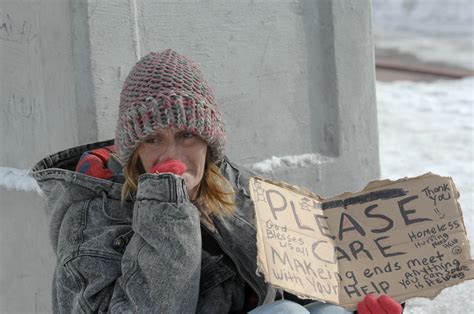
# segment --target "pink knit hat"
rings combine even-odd
[[[155,133],[157,129],[172,127],[189,131],[200,136],[209,145],[213,162],[219,160],[223,157],[223,149],[226,141],[224,127],[221,116],[217,108],[212,90],[205,81],[201,72],[191,60],[170,49],[160,52],[151,52],[135,64],[125,81],[121,93],[119,115],[115,138],[115,145],[122,164],[126,165],[131,155],[142,141]]]

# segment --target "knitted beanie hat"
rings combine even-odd
[[[115,137],[115,145],[121,164],[126,165],[134,151],[142,141],[153,135],[158,129],[173,127],[191,132],[201,137],[208,145],[210,149],[212,160],[216,161],[222,159],[225,140],[224,124],[215,102],[213,92],[204,79],[202,73],[192,61],[172,50],[168,49],[162,52],[151,52],[135,64],[125,81],[121,92],[119,114]]]

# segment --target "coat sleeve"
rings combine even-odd
[[[120,313],[124,312],[169,313],[194,313],[198,302],[201,259],[201,245],[200,222],[198,209],[189,202],[183,178],[170,174],[145,174],[139,177],[137,197],[133,210],[133,218],[132,227],[134,232],[125,250],[121,259],[101,255],[96,255],[92,252],[82,253],[77,257],[62,263],[56,269],[55,295],[58,312],[105,312]]]

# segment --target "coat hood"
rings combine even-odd
[[[113,178],[115,180],[106,180],[94,177],[81,173],[75,171],[75,168],[83,153],[92,150],[108,146],[113,144],[113,140],[110,140],[84,145],[64,150],[46,157],[36,163],[30,171],[30,175],[36,180],[42,191],[47,196],[46,212],[49,223],[49,233],[50,241],[55,252],[57,249],[60,230],[62,222],[69,208],[74,204],[83,203],[85,204],[88,200],[101,197],[120,200],[122,187],[123,177],[118,176]],[[131,208],[131,204],[124,204],[126,208]]]
[[[70,190],[72,201],[77,201],[106,193],[107,196],[116,199],[120,199],[122,186],[124,180],[122,175],[116,176],[111,180],[105,180],[74,171],[76,166],[83,153],[99,148],[105,147],[113,144],[113,140],[105,141],[79,146],[61,151],[46,157],[35,164],[29,173],[38,183],[41,189],[50,200],[52,193],[66,189]]]

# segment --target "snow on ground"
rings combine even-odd
[[[7,167],[0,167],[0,186],[8,190],[26,191],[30,191],[34,192],[41,193],[39,186],[35,180],[28,174],[29,170],[19,169]]]
[[[269,174],[278,169],[285,168],[296,168],[317,166],[321,164],[330,160],[331,158],[314,153],[310,154],[305,154],[294,156],[288,156],[278,157],[274,156],[271,158],[246,166],[251,170],[264,175]]]
[[[395,179],[406,176],[416,176],[429,171],[442,175],[452,177],[461,195],[459,200],[464,214],[464,220],[471,245],[471,252],[474,252],[474,208],[473,204],[474,186],[474,149],[473,145],[474,133],[473,129],[474,85],[474,77],[461,80],[451,81],[437,81],[429,83],[409,82],[400,81],[388,83],[377,82],[377,92],[380,150],[382,178]],[[468,313],[468,309],[474,310],[474,280],[446,289],[432,301],[420,298],[407,301],[406,313]]]

